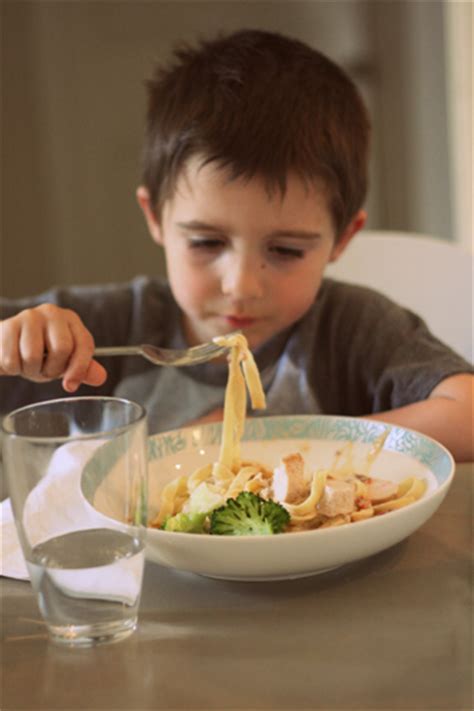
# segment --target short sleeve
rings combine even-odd
[[[440,382],[451,375],[472,372],[472,366],[445,344],[434,336],[420,317],[373,290],[328,280],[319,303],[315,333],[315,359],[313,365],[315,387],[324,412],[358,416],[397,408],[425,399]]]

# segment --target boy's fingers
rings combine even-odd
[[[106,380],[107,374],[104,368],[92,359],[94,348],[94,342],[92,336],[82,323],[78,317],[74,315],[69,322],[70,333],[75,344],[74,350],[63,377],[63,387],[69,392],[74,392],[78,387],[82,383],[95,386],[101,385]]]
[[[45,345],[46,351],[43,362],[42,375],[48,379],[52,379],[60,377],[65,371],[74,348],[74,340],[68,323],[63,320],[58,322],[50,322],[47,326],[45,336]]]
[[[43,321],[31,312],[25,312],[21,322],[21,328],[18,341],[19,352],[21,363],[21,374],[28,379],[37,380],[42,379],[42,371],[44,359],[44,344]]]
[[[89,385],[94,386],[99,386],[103,384],[106,380],[107,376],[107,372],[101,364],[94,360],[92,360],[85,378],[84,382]]]
[[[93,338],[80,319],[74,312],[46,304],[34,309],[27,309],[16,316],[0,323],[0,375],[20,375],[33,381],[40,382],[62,377],[65,389],[70,392],[74,392],[82,382],[94,386],[99,386],[106,380],[107,374],[103,366],[92,360],[94,348]]]
[[[88,385],[97,387],[103,384],[107,377],[107,373],[103,366],[96,361],[92,360],[83,378],[79,381],[71,378],[66,373],[63,379],[63,386],[66,391],[71,392],[75,392],[81,383]]]
[[[0,323],[0,374],[13,376],[20,374],[21,368],[21,361],[19,349],[19,325],[12,320],[8,320]]]

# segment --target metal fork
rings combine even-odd
[[[185,349],[179,350],[162,348],[147,344],[143,344],[134,346],[104,347],[95,348],[94,356],[128,356],[139,355],[156,365],[171,366],[189,366],[208,361],[218,357],[226,353],[230,349],[211,342]]]

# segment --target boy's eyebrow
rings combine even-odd
[[[286,237],[304,239],[316,240],[321,239],[321,233],[302,230],[278,230],[278,231],[271,232],[269,236],[274,237],[280,237],[284,238]]]
[[[184,222],[177,222],[176,225],[188,231],[199,231],[208,232],[225,233],[226,229],[217,225],[212,225],[196,220],[191,220]],[[282,238],[288,237],[293,238],[315,240],[321,239],[321,233],[302,230],[283,230],[285,229],[272,232],[267,236],[271,237]]]
[[[221,232],[219,233],[225,232],[224,228],[217,225],[211,225],[200,221],[194,220],[183,222],[176,222],[177,226],[184,229],[188,231],[194,231]]]

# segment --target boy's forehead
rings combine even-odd
[[[211,161],[201,156],[194,156],[185,163],[177,178],[173,197],[177,195],[194,199],[207,198],[214,192],[231,194],[236,191],[275,202],[283,202],[289,197],[294,201],[315,201],[322,207],[328,209],[328,192],[322,180],[305,180],[293,172],[289,172],[285,177],[283,190],[280,185],[270,185],[263,175],[247,176],[235,176],[231,167],[220,164],[216,161]]]
[[[210,162],[194,159],[188,163],[178,178],[173,195],[164,203],[162,212],[163,224],[190,225],[198,224],[231,232],[238,231],[260,234],[286,231],[317,232],[334,238],[333,223],[324,187],[308,183],[293,174],[288,174],[285,192],[276,189],[270,194],[263,178],[258,176],[250,178],[232,176],[231,170]]]

